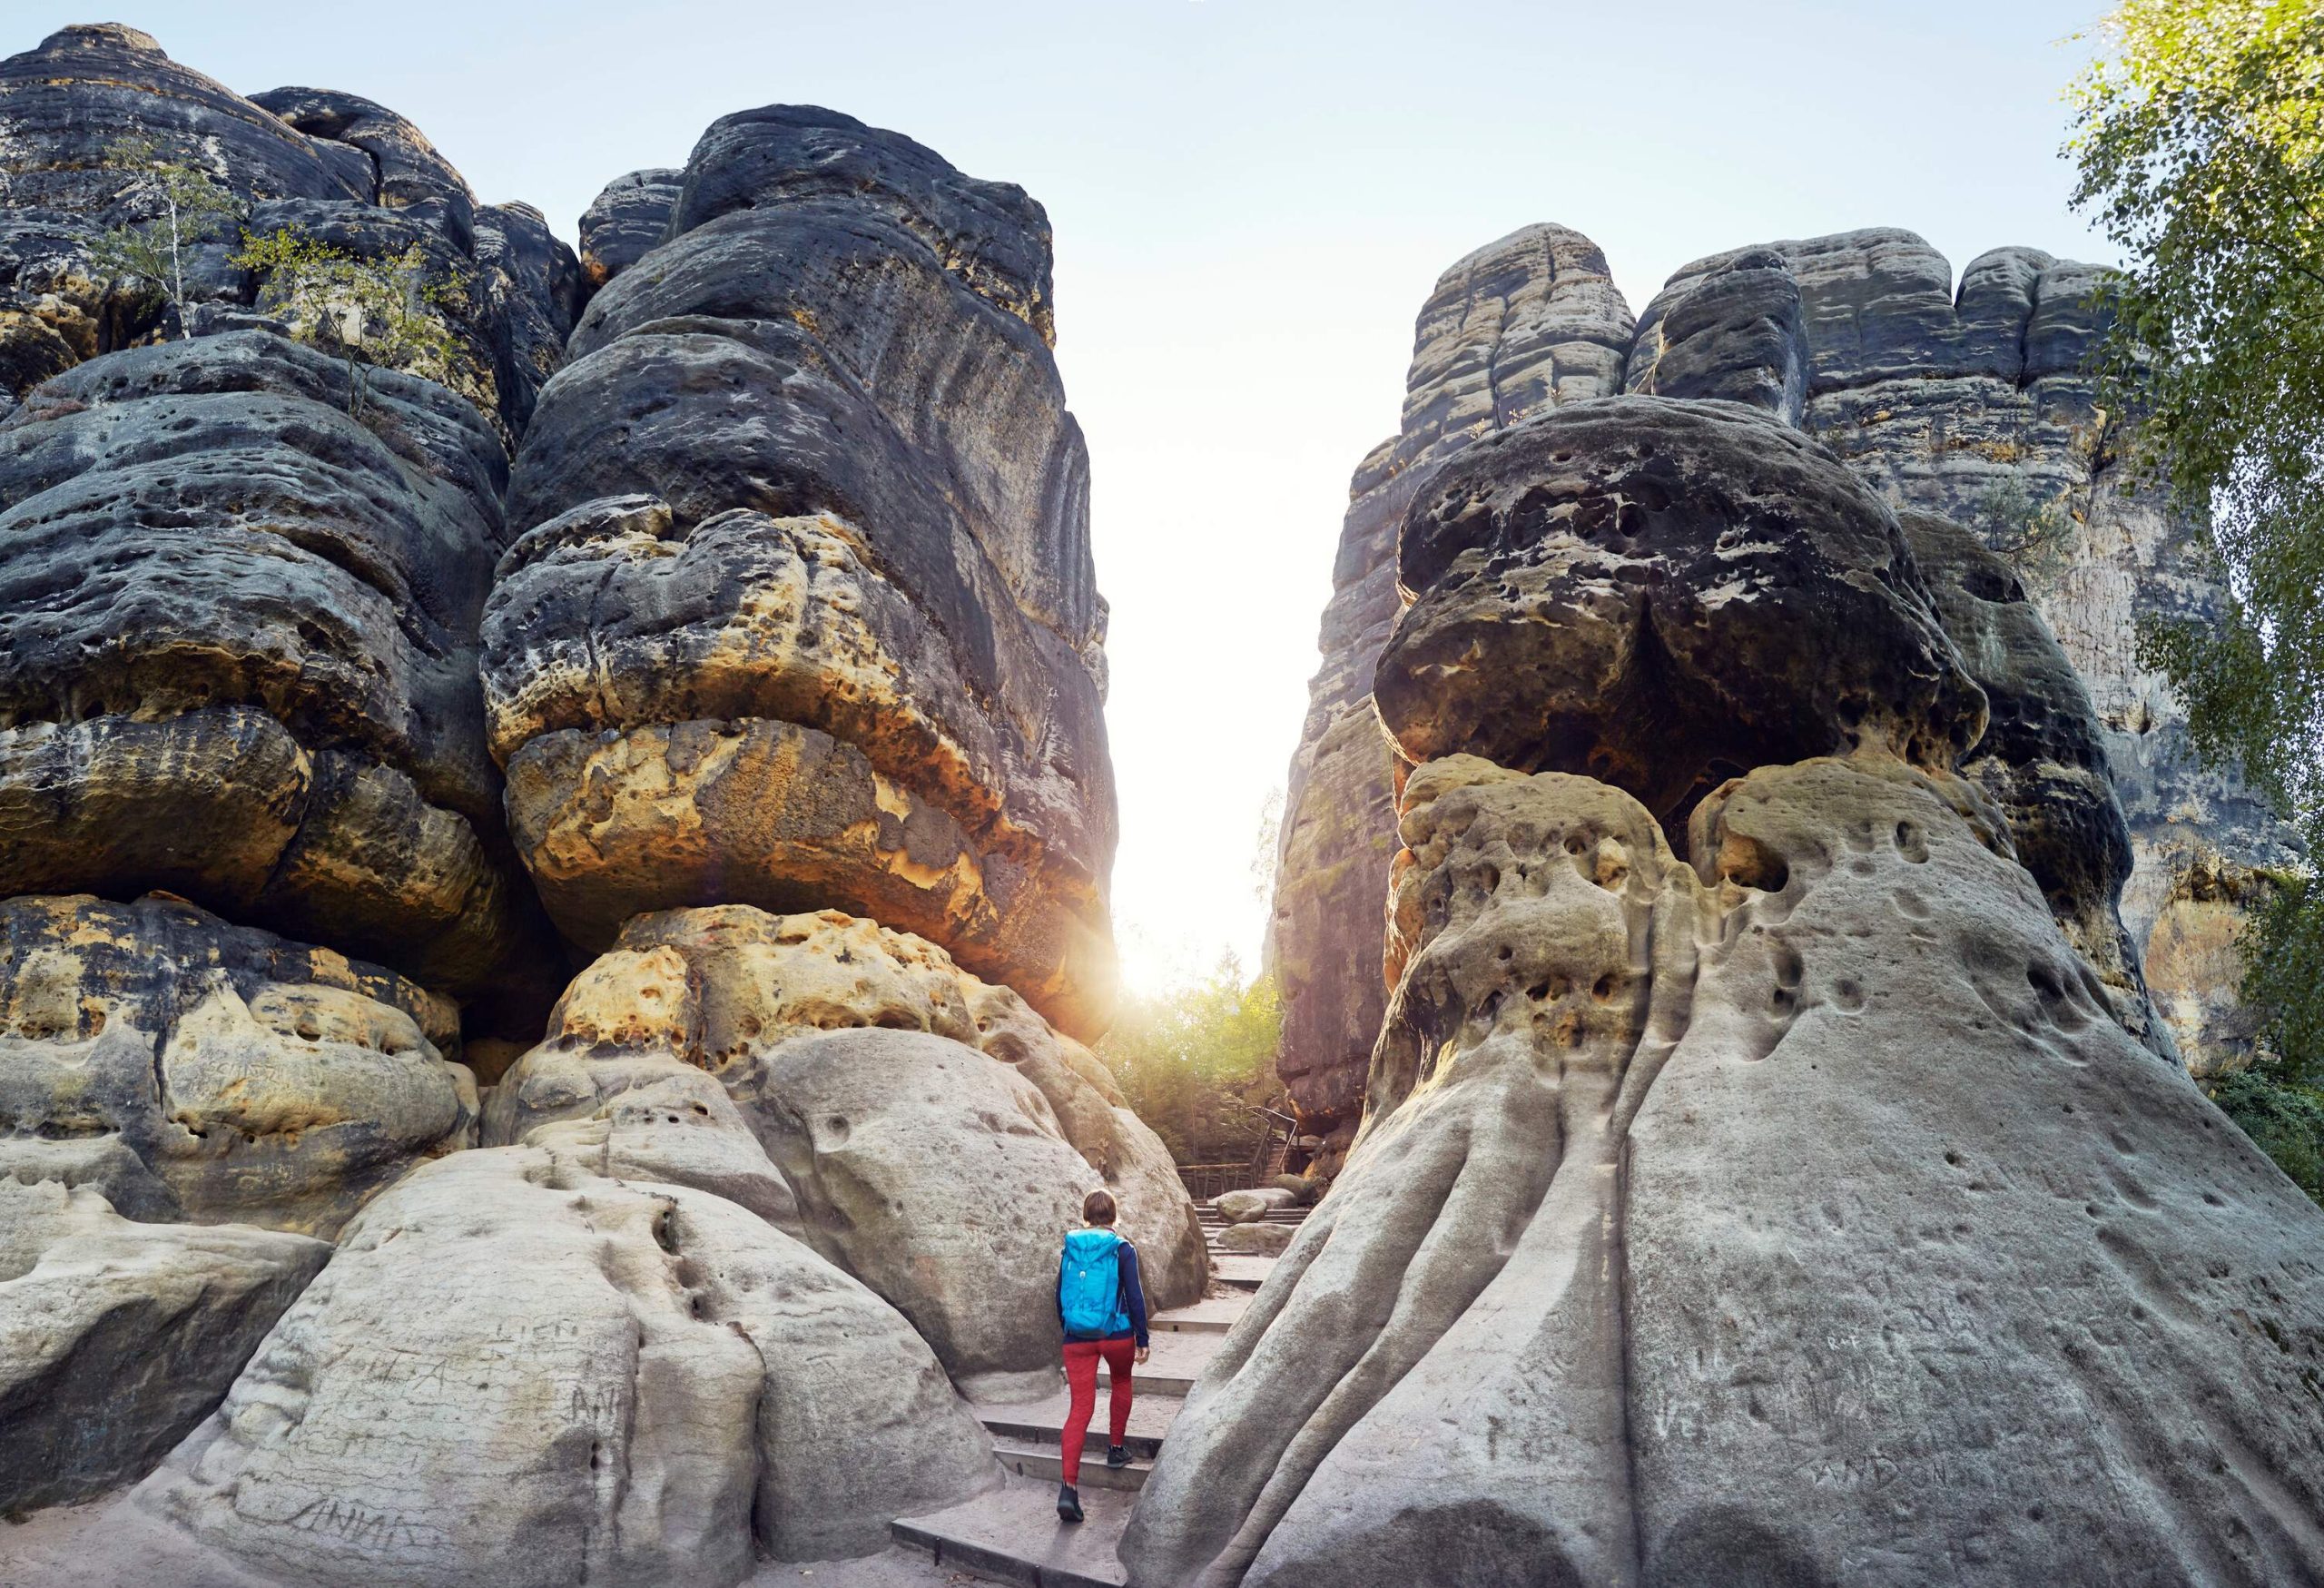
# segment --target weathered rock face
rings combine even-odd
[[[2024,248],[1996,249],[1970,262],[1955,287],[1949,264],[1913,232],[1882,228],[1722,253],[1682,270],[1647,311],[1627,374],[1630,389],[1679,395],[1718,395],[1669,383],[1663,371],[1714,367],[1719,380],[1768,383],[1778,356],[1810,370],[1797,420],[1900,507],[1937,514],[1967,527],[2009,562],[2089,690],[2130,833],[2132,868],[2122,902],[2131,938],[2177,1046],[2199,1074],[2240,1058],[2248,1034],[2235,1007],[2233,956],[2212,953],[2255,867],[2282,865],[2291,855],[2288,832],[2235,780],[2200,764],[2167,683],[2137,665],[2133,638],[2143,617],[2203,620],[2221,612],[2224,590],[2198,557],[2195,528],[2132,486],[2083,358],[2103,327],[2099,270]],[[1743,311],[1742,281],[1755,271],[1777,293],[1787,280],[1801,300],[1797,336],[1757,343],[1658,340],[1651,329],[1711,300],[1730,318]]]
[[[517,543],[494,598],[487,657],[496,752],[509,768],[511,821],[558,923],[584,948],[604,948],[620,918],[642,909],[732,901],[844,909],[931,935],[980,976],[1013,986],[1064,1030],[1093,1037],[1110,1018],[1113,963],[1104,892],[1114,843],[1114,804],[1100,710],[1104,610],[1088,567],[1086,454],[1049,358],[1048,224],[1020,189],[965,178],[920,145],[825,111],[779,106],[721,119],[698,144],[652,267],[618,273],[591,302],[518,457],[508,504]]]
[[[156,311],[142,293],[106,281],[90,262],[89,245],[123,208],[124,175],[103,166],[103,150],[121,140],[146,138],[180,149],[201,148],[222,163],[221,178],[247,197],[356,200],[368,188],[368,163],[358,151],[310,140],[212,80],[171,62],[150,35],[116,24],[65,27],[34,49],[0,61],[0,147],[5,150],[9,182],[0,197],[0,370],[7,383],[0,411],[27,388],[97,353],[127,344],[151,329]]]
[[[84,1499],[143,1476],[218,1404],[261,1340],[330,1255],[321,1240],[231,1225],[201,1227],[130,1222],[91,1184],[69,1189],[59,1179],[36,1178],[25,1184],[0,1174],[0,1507],[11,1514]]]
[[[2029,249],[1998,249],[1972,262],[1955,289],[1950,266],[1909,232],[1872,231],[1732,251],[1686,267],[1649,306],[1636,329],[1597,264],[1577,276],[1547,259],[1532,268],[1546,281],[1597,279],[1596,340],[1625,349],[1619,378],[1593,382],[1586,358],[1552,389],[1569,397],[1629,393],[1746,402],[1813,434],[1894,506],[1952,518],[2004,557],[2081,676],[2100,725],[2102,758],[2069,754],[2045,764],[2109,772],[2130,832],[2132,872],[2118,890],[2129,949],[2101,947],[2112,930],[2083,906],[2110,888],[2107,827],[2094,790],[2070,791],[2079,857],[2042,859],[2043,838],[2029,830],[2020,843],[2050,887],[2073,867],[2084,925],[2067,928],[2112,988],[2126,989],[2142,963],[2163,1030],[2198,1074],[2233,1060],[2244,1037],[2234,1000],[2236,904],[2255,867],[2286,863],[2288,834],[2233,781],[2199,767],[2164,683],[2137,666],[2132,646],[2141,616],[2199,617],[2218,608],[2220,588],[2195,559],[2192,530],[2127,485],[2080,360],[2102,325],[2089,298],[2099,272]],[[1410,385],[1405,434],[1364,460],[1339,551],[1309,716],[1292,768],[1270,946],[1286,1001],[1281,1071],[1303,1115],[1349,1133],[1384,994],[1368,971],[1373,914],[1393,849],[1392,768],[1364,695],[1399,607],[1393,570],[1397,529],[1426,487],[1424,463],[1540,409],[1536,386],[1509,409],[1474,395],[1479,363],[1503,387],[1509,360],[1432,352],[1457,306],[1483,305],[1477,325],[1498,328],[1507,311],[1471,288],[1480,261],[1528,256],[1520,233],[1453,267],[1424,309]],[[1469,381],[1467,399],[1435,396],[1433,381]],[[1465,417],[1468,428],[1429,429],[1439,410]],[[2039,802],[2029,794],[2014,814],[2028,818]]]
[[[340,362],[263,331],[240,331],[121,352],[83,364],[34,390],[0,437],[0,894],[94,890],[119,898],[162,887],[224,914],[385,962],[473,1005],[481,1034],[525,1035],[554,992],[559,957],[499,829],[499,785],[479,722],[476,631],[500,535],[497,495],[506,463],[494,432],[469,405],[435,384],[382,372],[360,419],[346,413],[347,375]]]
[[[602,286],[664,241],[683,186],[684,172],[666,168],[647,168],[618,177],[597,194],[579,221],[580,259],[585,279],[592,290]]]
[[[1407,508],[1442,460],[1472,442],[1560,402],[1618,392],[1633,321],[1595,244],[1562,226],[1532,226],[1512,234],[1458,262],[1441,278],[1419,318],[1400,434],[1374,451],[1356,470],[1334,570],[1334,593],[1322,618],[1322,666],[1310,685],[1310,707],[1290,773],[1267,955],[1284,1001],[1284,1034],[1277,1065],[1305,1129],[1330,1137],[1322,1167],[1334,1167],[1356,1125],[1366,1063],[1382,1019],[1385,994],[1371,952],[1394,842],[1393,756],[1380,731],[1370,697],[1374,665],[1399,607],[1394,571],[1397,532]]]
[[[2161,1056],[2179,1060],[2170,1031],[2150,1004],[2137,951],[2120,920],[2120,899],[2133,862],[2129,834],[2108,772],[2102,731],[2082,682],[2009,564],[1962,527],[1933,515],[1905,508],[1897,516],[1944,628],[1989,703],[1985,735],[1961,758],[1960,769],[2000,807],[2017,856],[2042,891],[2069,943],[2097,975],[2117,1020]]]
[[[1967,791],[1874,750],[1751,772],[1697,806],[1685,864],[1643,806],[1603,783],[1551,773],[1527,777],[1466,755],[1421,766],[1407,784],[1394,914],[1407,958],[1374,1061],[1366,1129],[1341,1177],[1189,1399],[1134,1515],[1122,1553],[1136,1584],[1435,1581],[1452,1550],[1466,1581],[1701,1583],[1742,1572],[1777,1583],[2299,1582],[2324,1573],[2324,1447],[2302,1380],[2324,1362],[2324,1218],[2194,1090],[2122,1031],[2027,875],[1961,814]]]
[[[82,897],[8,899],[0,908],[0,1171],[99,1187],[117,1208],[141,1218],[245,1222],[329,1237],[367,1198],[421,1159],[474,1144],[478,1098],[467,1069],[441,1059],[438,1044],[454,1041],[456,1013],[447,1002],[392,973],[155,899],[123,906]]]
[[[354,94],[288,87],[245,99],[171,63],[148,36],[112,25],[64,30],[0,74],[0,1509],[83,1500],[143,1477],[128,1526],[153,1573],[197,1583],[731,1584],[762,1563],[877,1552],[893,1517],[949,1506],[1001,1481],[960,1386],[1044,1391],[1055,1378],[1055,1244],[1091,1189],[1114,1190],[1159,1308],[1202,1295],[1206,1250],[1169,1155],[1080,1042],[1109,1020],[1115,972],[1105,900],[1116,820],[1102,716],[1105,613],[1088,563],[1087,456],[1055,371],[1048,221],[1019,188],[968,179],[921,145],[826,112],[775,107],[717,122],[684,169],[615,182],[584,220],[588,271],[525,204],[484,205],[411,122]],[[180,306],[93,279],[103,230],[143,217],[128,139],[212,173],[253,233],[286,228],[367,259],[417,254],[462,290],[437,307],[457,346],[442,384],[320,356],[218,239],[192,247]]]
[[[1394,1583],[1443,1579],[1560,1583],[2280,1582],[2324,1577],[2324,1441],[2303,1385],[2324,1369],[2324,1216],[2209,1104],[2153,1033],[2130,964],[2108,957],[2122,844],[2086,698],[2007,566],[1942,520],[1905,528],[1821,448],[1754,406],[1629,396],[1541,415],[1448,463],[1405,523],[1399,577],[1413,597],[1381,660],[1380,711],[1410,755],[1384,936],[1393,995],[1367,1079],[1365,1121],[1344,1169],[1188,1398],[1122,1546],[1134,1584]],[[1720,655],[1724,782],[1700,752],[1702,645]],[[1472,680],[1488,667],[1503,686],[1489,710]],[[1466,632],[1423,652],[1451,614]]]
[[[146,217],[146,203],[113,153],[122,142],[149,141],[161,155],[206,168],[246,206],[241,224],[261,235],[287,225],[366,258],[421,247],[433,274],[465,283],[446,320],[460,347],[451,384],[514,432],[523,429],[537,388],[554,370],[579,306],[579,262],[522,206],[483,207],[417,127],[391,111],[354,94],[307,88],[279,89],[246,99],[170,60],[150,35],[113,24],[69,27],[0,65],[0,146],[8,153],[9,186],[0,196],[0,370],[9,397],[94,356],[182,328],[152,292],[109,280],[92,263],[91,245],[104,227]],[[210,318],[229,320],[253,302],[261,284],[226,261],[235,247],[232,225],[192,251],[188,295]]]
[[[1166,1149],[1121,1102],[1103,1068],[1073,1041],[1055,1034],[1015,993],[965,974],[933,944],[833,912],[781,917],[735,905],[640,916],[566,994],[546,1042],[515,1064],[493,1095],[486,1141],[547,1140],[543,1129],[597,1116],[627,1174],[778,1202],[768,1213],[908,1316],[957,1381],[1022,1389],[1021,1375],[1054,1372],[1054,1247],[1089,1189],[1109,1188],[1121,1204],[1123,1232],[1139,1246],[1150,1302],[1157,1309],[1198,1299],[1206,1271],[1200,1231]],[[648,1151],[623,1132],[625,1107],[696,1145]],[[771,1158],[775,1191],[724,1189],[750,1183]]]
[[[635,1188],[547,1149],[513,1148],[461,1154],[406,1179],[349,1229],[329,1267],[285,1317],[220,1410],[139,1493],[139,1502],[236,1562],[288,1580],[325,1584],[734,1583],[748,1572],[756,1548],[785,1561],[879,1548],[890,1514],[956,1503],[1000,1481],[983,1432],[902,1317],[797,1242],[725,1199],[678,1187]]]
[[[1443,467],[1405,518],[1397,579],[1417,596],[1398,617],[1377,666],[1374,696],[1381,720],[1410,762],[1470,752],[1514,768],[1581,771],[1634,794],[1662,818],[1682,814],[1703,792],[1748,767],[1873,745],[1928,769],[1948,768],[1984,732],[1984,703],[1944,634],[1892,513],[1824,449],[1749,409],[1624,396],[1571,405],[1473,445]]]

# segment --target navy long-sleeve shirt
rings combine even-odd
[[[1149,1346],[1148,1319],[1136,1248],[1124,1238],[1117,1248],[1123,1293],[1132,1327],[1128,1333],[1110,1334],[1102,1337],[1110,1340],[1133,1337],[1138,1348]],[[1063,1326],[1062,1296],[1057,1293],[1054,1297],[1061,1329]],[[1063,1260],[1061,1253],[1060,1274]]]

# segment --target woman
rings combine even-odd
[[[1112,1229],[1118,1212],[1113,1196],[1100,1189],[1086,1196],[1082,1210],[1085,1226],[1066,1235],[1058,1283],[1059,1318],[1064,1334],[1063,1358],[1070,1392],[1068,1415],[1061,1435],[1061,1484],[1057,1508],[1061,1520],[1076,1523],[1084,1520],[1077,1486],[1083,1447],[1093,1410],[1097,1366],[1102,1356],[1111,1378],[1108,1466],[1127,1465],[1126,1431],[1133,1394],[1133,1366],[1146,1363],[1149,1354],[1147,1318],[1136,1248]]]

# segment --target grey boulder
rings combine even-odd
[[[330,1254],[327,1242],[233,1225],[191,1226],[135,1223],[118,1215],[95,1186],[0,1179],[0,1509],[13,1514],[86,1499],[143,1476],[222,1399],[241,1366]]]
[[[985,1436],[920,1339],[879,1298],[750,1212],[682,1186],[630,1186],[550,1149],[499,1149],[460,1154],[408,1178],[349,1229],[329,1267],[284,1318],[215,1415],[138,1491],[138,1503],[235,1564],[302,1583],[430,1585],[731,1584],[748,1573],[756,1554],[813,1560],[882,1548],[890,1515],[955,1504],[999,1482]]]

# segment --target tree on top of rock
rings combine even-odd
[[[228,187],[202,165],[171,157],[152,139],[123,138],[106,146],[104,163],[131,173],[119,202],[140,217],[123,222],[103,232],[91,252],[97,268],[122,281],[136,283],[161,296],[179,315],[182,333],[187,298],[186,268],[188,252],[201,242],[212,241],[241,212],[241,202]]]
[[[392,368],[449,385],[460,349],[448,320],[457,311],[467,283],[454,273],[430,278],[420,244],[379,259],[362,258],[286,227],[262,237],[244,236],[244,246],[231,262],[261,277],[261,305],[285,319],[297,339],[346,361],[350,379],[349,412],[359,415],[369,397],[368,370],[374,367]]]

